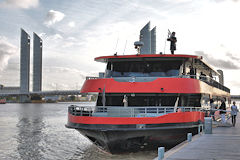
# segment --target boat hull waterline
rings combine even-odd
[[[142,150],[149,150],[156,149],[160,146],[163,146],[167,148],[170,148],[184,141],[187,137],[187,133],[197,134],[198,130],[198,126],[203,123],[204,117],[204,112],[181,112],[179,113],[170,113],[162,116],[156,117],[144,117],[140,118],[134,117],[93,117],[79,116],[69,115],[69,119],[68,123],[66,127],[75,129],[91,141],[100,148],[104,150],[113,154],[117,153],[128,152],[136,152]]]

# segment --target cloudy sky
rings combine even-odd
[[[85,76],[95,76],[99,72],[104,71],[105,65],[103,64],[94,62],[94,57],[105,55],[113,55],[116,51],[119,54],[136,54],[133,44],[138,39],[140,29],[150,20],[152,27],[157,26],[157,52],[163,52],[168,29],[175,31],[178,39],[176,54],[195,54],[204,56],[204,60],[211,64],[214,68],[223,70],[225,77],[225,83],[231,90],[231,94],[240,94],[240,43],[239,39],[240,35],[240,0],[150,0],[73,0],[0,0],[0,83],[9,86],[19,86],[19,68],[20,54],[19,50],[20,38],[20,28],[22,28],[32,36],[32,32],[37,33],[43,40],[43,90],[62,89],[79,89],[83,83]],[[169,54],[169,44],[166,45],[166,53]]]

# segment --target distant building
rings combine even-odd
[[[219,76],[219,80],[220,84],[224,85],[224,75],[222,70],[217,70],[220,75]]]
[[[151,54],[156,54],[156,26],[150,31],[151,35]]]
[[[0,85],[0,93],[4,94],[19,93],[20,91],[20,87],[12,86],[6,86]]]
[[[150,26],[150,22],[149,22],[141,29],[140,34],[140,41],[141,41],[145,44],[141,47],[140,52],[142,54],[151,54],[151,39]]]
[[[30,71],[30,37],[22,28],[21,30],[21,34],[20,51],[20,93],[29,93],[29,89]],[[29,101],[29,97],[25,95],[21,95],[23,96],[20,96],[20,102],[27,102]]]
[[[33,33],[33,91],[41,91],[42,89],[42,41],[40,37],[35,33]]]
[[[60,96],[56,95],[51,95],[53,96],[45,96],[44,99],[46,102],[58,102],[56,101],[60,100]]]
[[[150,28],[150,22],[149,22],[141,29],[140,34],[140,41],[143,42],[143,46],[140,49],[140,54],[156,54],[156,27],[154,27],[151,31]]]
[[[22,28],[21,31],[21,39],[20,46],[21,44],[20,51],[20,92],[23,93],[28,93],[29,91],[29,81],[30,63],[30,37]]]

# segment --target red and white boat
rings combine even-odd
[[[127,152],[143,150],[155,149],[160,146],[171,147],[185,140],[188,132],[197,134],[199,125],[204,124],[205,109],[209,108],[209,101],[212,97],[217,102],[224,98],[229,101],[230,95],[230,90],[222,84],[220,82],[223,75],[213,69],[208,64],[203,61],[203,57],[194,55],[145,54],[138,54],[136,55],[119,55],[97,57],[94,61],[106,63],[106,70],[104,74],[100,74],[100,77],[87,77],[80,93],[87,94],[97,93],[97,102],[94,108],[75,106],[73,105],[68,107],[68,121],[66,127],[78,130],[83,135],[99,147],[111,153]]]

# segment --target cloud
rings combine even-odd
[[[68,26],[72,28],[76,26],[75,22],[73,21],[72,21],[68,23]]]
[[[39,0],[4,0],[4,1],[0,3],[0,7],[9,8],[21,8],[26,9],[34,7],[32,8],[34,8],[38,6],[39,2]]]
[[[78,47],[79,45],[79,47],[84,46],[84,42],[80,41],[81,40],[74,38],[76,37],[70,37],[66,38],[66,40],[62,43],[65,43],[61,46],[64,48],[74,47]]]
[[[46,36],[46,40],[54,41],[63,39],[62,35],[58,34],[53,34],[55,35],[51,35],[47,37]]]
[[[234,64],[232,61],[228,60],[217,59],[217,58],[210,56],[210,54],[207,54],[202,51],[195,51],[196,54],[204,57],[202,58],[207,61],[209,64],[219,68],[226,69],[240,69],[239,65]]]
[[[236,56],[235,56],[232,54],[228,52],[227,51],[226,56],[228,56],[231,60],[238,61],[240,62],[240,58]]]
[[[218,3],[219,2],[229,1],[227,0],[213,0]],[[231,0],[234,2],[239,2],[239,0]]]
[[[53,83],[47,83],[47,88],[50,90],[66,90],[70,88],[71,87],[67,84],[57,83],[51,82]]]
[[[44,72],[43,76],[45,76],[43,83],[43,87],[51,90],[60,89],[60,90],[69,89],[80,89],[81,84],[84,82],[85,78],[85,77],[88,73],[81,71],[75,68],[64,67],[56,66],[47,66],[49,67],[44,67],[43,73]],[[64,78],[62,77],[71,77],[69,78]]]
[[[52,10],[51,10],[47,13],[44,23],[47,27],[49,27],[55,24],[56,23],[61,21],[65,16],[65,14],[61,12]]]
[[[85,79],[85,78],[88,73],[84,72],[74,68],[65,67],[53,66],[49,66],[45,68],[44,67],[44,71],[47,73],[58,73],[56,74],[63,73],[61,74],[65,73],[69,73],[69,75],[73,75],[83,78],[81,79]]]
[[[43,33],[38,34],[41,38],[45,36],[47,34],[43,32]]]
[[[0,71],[3,71],[8,65],[9,59],[14,55],[17,53],[17,47],[8,42],[6,38],[5,37],[1,37],[0,35]]]

